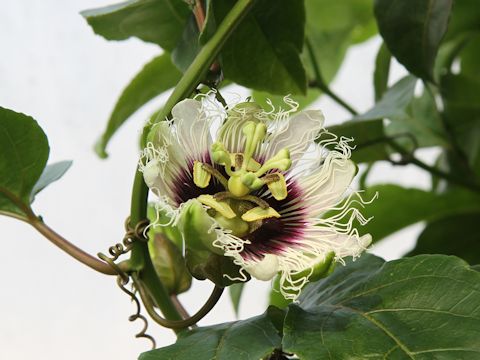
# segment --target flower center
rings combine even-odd
[[[263,122],[247,121],[242,130],[245,140],[244,153],[230,153],[221,142],[212,143],[211,149],[213,162],[223,167],[227,177],[211,165],[197,161],[194,162],[193,173],[195,185],[200,188],[207,188],[213,176],[226,190],[212,195],[201,195],[197,198],[201,203],[210,207],[209,214],[213,217],[223,226],[231,230],[235,236],[243,236],[258,229],[262,224],[263,220],[274,217],[279,218],[280,214],[264,200],[252,194],[252,192],[261,189],[264,185],[268,187],[273,197],[277,200],[284,200],[287,196],[287,187],[285,179],[281,172],[272,172],[272,170],[287,171],[291,165],[289,150],[283,149],[262,164],[258,163],[253,157],[256,150],[265,139],[267,132],[266,126]]]

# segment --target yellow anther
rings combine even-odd
[[[199,187],[200,188],[204,188],[208,186],[211,178],[211,173],[210,173],[204,169],[204,164],[198,161],[194,161],[193,172],[193,177],[195,185]]]
[[[264,177],[264,180],[268,187],[273,197],[277,200],[284,200],[288,194],[287,189],[287,185],[284,176],[280,173],[275,173],[273,174],[269,174]]]
[[[264,209],[261,207],[255,207],[242,215],[242,220],[249,222],[266,219],[267,218],[273,218],[271,217],[279,218],[280,216],[276,210],[270,207],[266,208],[268,209]]]
[[[220,201],[218,201],[211,195],[207,195],[203,194],[205,195],[201,195],[197,198],[199,202],[214,209],[215,210],[223,216],[228,219],[231,219],[237,216],[235,213],[228,203]]]

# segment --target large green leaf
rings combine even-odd
[[[296,354],[301,360],[339,359],[480,359],[480,343],[478,336],[480,325],[480,273],[471,269],[469,265],[458,258],[439,255],[427,255],[387,262],[373,256],[363,255],[360,259],[344,267],[340,267],[329,277],[307,287],[302,294],[297,305],[290,305],[285,321],[283,344],[284,351]]]
[[[343,62],[344,57],[348,48],[353,44],[364,41],[375,34],[376,31],[371,0],[305,0],[306,16],[306,33],[310,41],[315,56],[319,65],[324,80],[327,84],[332,80]],[[310,78],[314,78],[310,62],[305,51],[302,55],[309,71]]]
[[[43,131],[32,117],[0,107],[0,213],[17,217],[26,217],[25,211],[29,209],[32,190],[39,179],[46,165],[49,153],[49,147],[47,138]]]
[[[369,187],[363,195],[367,199],[371,199],[377,191],[380,197],[371,204],[362,209],[362,213],[367,217],[374,217],[371,221],[362,228],[362,232],[369,233],[372,235],[373,241],[378,241],[387,236],[407,226],[423,221],[432,221],[449,215],[458,214],[465,214],[480,211],[480,196],[476,194],[465,191],[453,191],[441,194],[421,190],[412,188],[405,188],[395,185],[378,185]]]
[[[440,43],[446,31],[453,0],[376,0],[374,9],[380,33],[393,56],[412,73],[421,78],[428,80],[433,80],[433,66]]]
[[[30,197],[31,204],[34,201],[35,195],[41,191],[50,184],[60,179],[72,165],[72,161],[61,161],[56,163],[47,165],[43,171],[40,177],[33,187]]]
[[[458,256],[472,264],[480,264],[480,253],[479,249],[480,243],[480,233],[478,230],[478,226],[480,219],[480,212],[475,213],[455,215],[448,217],[439,219],[428,224],[417,240],[417,246],[407,256],[411,256],[420,254],[439,253]]]
[[[458,0],[453,2],[453,6],[451,18],[448,26],[448,30],[445,36],[445,40],[450,40],[462,34],[476,32],[480,32],[480,8],[477,0]]]
[[[225,44],[221,52],[221,64],[226,78],[246,87],[281,95],[305,93],[307,84],[305,72],[299,55],[302,50],[304,38],[305,11],[302,1],[280,0],[273,2],[266,0],[258,0],[252,10],[245,18]],[[214,4],[216,19],[218,24],[235,2],[234,0],[226,0]]]
[[[383,121],[380,119],[375,120],[370,120],[358,121],[354,120],[345,122],[339,125],[330,127],[327,129],[336,135],[354,139],[352,144],[356,147],[352,152],[352,160],[358,163],[367,162],[371,162],[388,159],[388,153],[386,147],[386,141],[384,131]]]
[[[132,114],[140,108],[150,100],[167,90],[176,85],[181,77],[180,71],[172,64],[169,54],[165,53],[155,58],[145,65],[141,71],[136,75],[123,91],[115,106],[109,119],[105,131],[94,148],[99,156],[104,158],[108,156],[105,150],[109,141],[114,134]]]
[[[182,34],[188,16],[190,12],[187,3],[183,1],[169,0],[130,0],[122,3],[95,9],[87,10],[81,12],[82,15],[93,29],[95,33],[102,36],[108,40],[123,40],[133,37],[137,37],[145,41],[156,43],[166,50],[169,51],[173,50]]]
[[[169,346],[144,353],[140,356],[139,360],[211,360],[259,360],[270,354],[281,345],[281,339],[277,330],[269,316],[271,312],[275,312],[275,309],[269,309],[265,314],[242,321],[233,322],[195,329],[185,335],[180,337],[174,345]]]

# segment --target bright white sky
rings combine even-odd
[[[93,33],[79,14],[80,10],[109,4],[108,0],[84,0],[80,2],[53,0],[4,1],[0,15],[0,105],[33,116],[48,135],[51,149],[50,162],[71,159],[75,162],[67,175],[37,197],[34,208],[58,232],[92,254],[105,250],[123,237],[123,222],[128,213],[131,182],[138,155],[136,135],[147,116],[161,104],[161,99],[143,109],[116,135],[109,148],[111,156],[106,162],[98,159],[92,150],[93,144],[104,127],[115,100],[130,78],[148,61],[160,52],[157,47],[133,39],[125,42],[107,42]],[[127,319],[134,309],[128,298],[117,289],[113,278],[100,275],[73,261],[23,223],[1,217],[2,249],[0,256],[0,270],[3,274],[2,294],[0,298],[0,358],[9,360],[38,359],[134,359],[141,352],[149,349],[149,342],[133,338],[142,325],[129,323]],[[332,88],[362,112],[371,106],[373,96],[371,83],[374,57],[381,40],[376,38],[350,51],[345,64],[333,84]],[[386,163],[378,166],[370,178],[370,183],[393,182],[425,188],[429,186],[429,176],[413,167],[395,169]],[[389,259],[396,258],[413,246],[415,237],[422,226],[417,225],[398,233],[375,248],[374,252]],[[248,284],[241,307],[241,318],[260,314],[265,308],[269,283],[252,282]],[[204,282],[195,284],[190,293],[181,297],[188,309],[194,312],[210,292],[211,284]],[[215,310],[200,324],[210,324],[235,318],[228,297],[224,296]],[[348,119],[344,111],[327,98],[314,105],[325,112],[328,125]],[[170,332],[151,323],[150,329],[159,346],[169,345],[175,338]],[[395,81],[405,72],[397,63],[393,68],[391,80]],[[431,150],[419,154],[429,161],[433,157]],[[233,88],[230,92],[244,94],[243,89]]]

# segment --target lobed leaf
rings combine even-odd
[[[290,305],[285,319],[283,345],[284,351],[293,353],[303,360],[332,359],[436,359],[477,359],[480,354],[480,344],[477,331],[480,325],[480,274],[470,268],[468,264],[458,258],[439,255],[427,255],[387,262],[371,255],[363,255],[360,259],[336,270],[331,276],[307,287],[302,294],[297,305]]]

